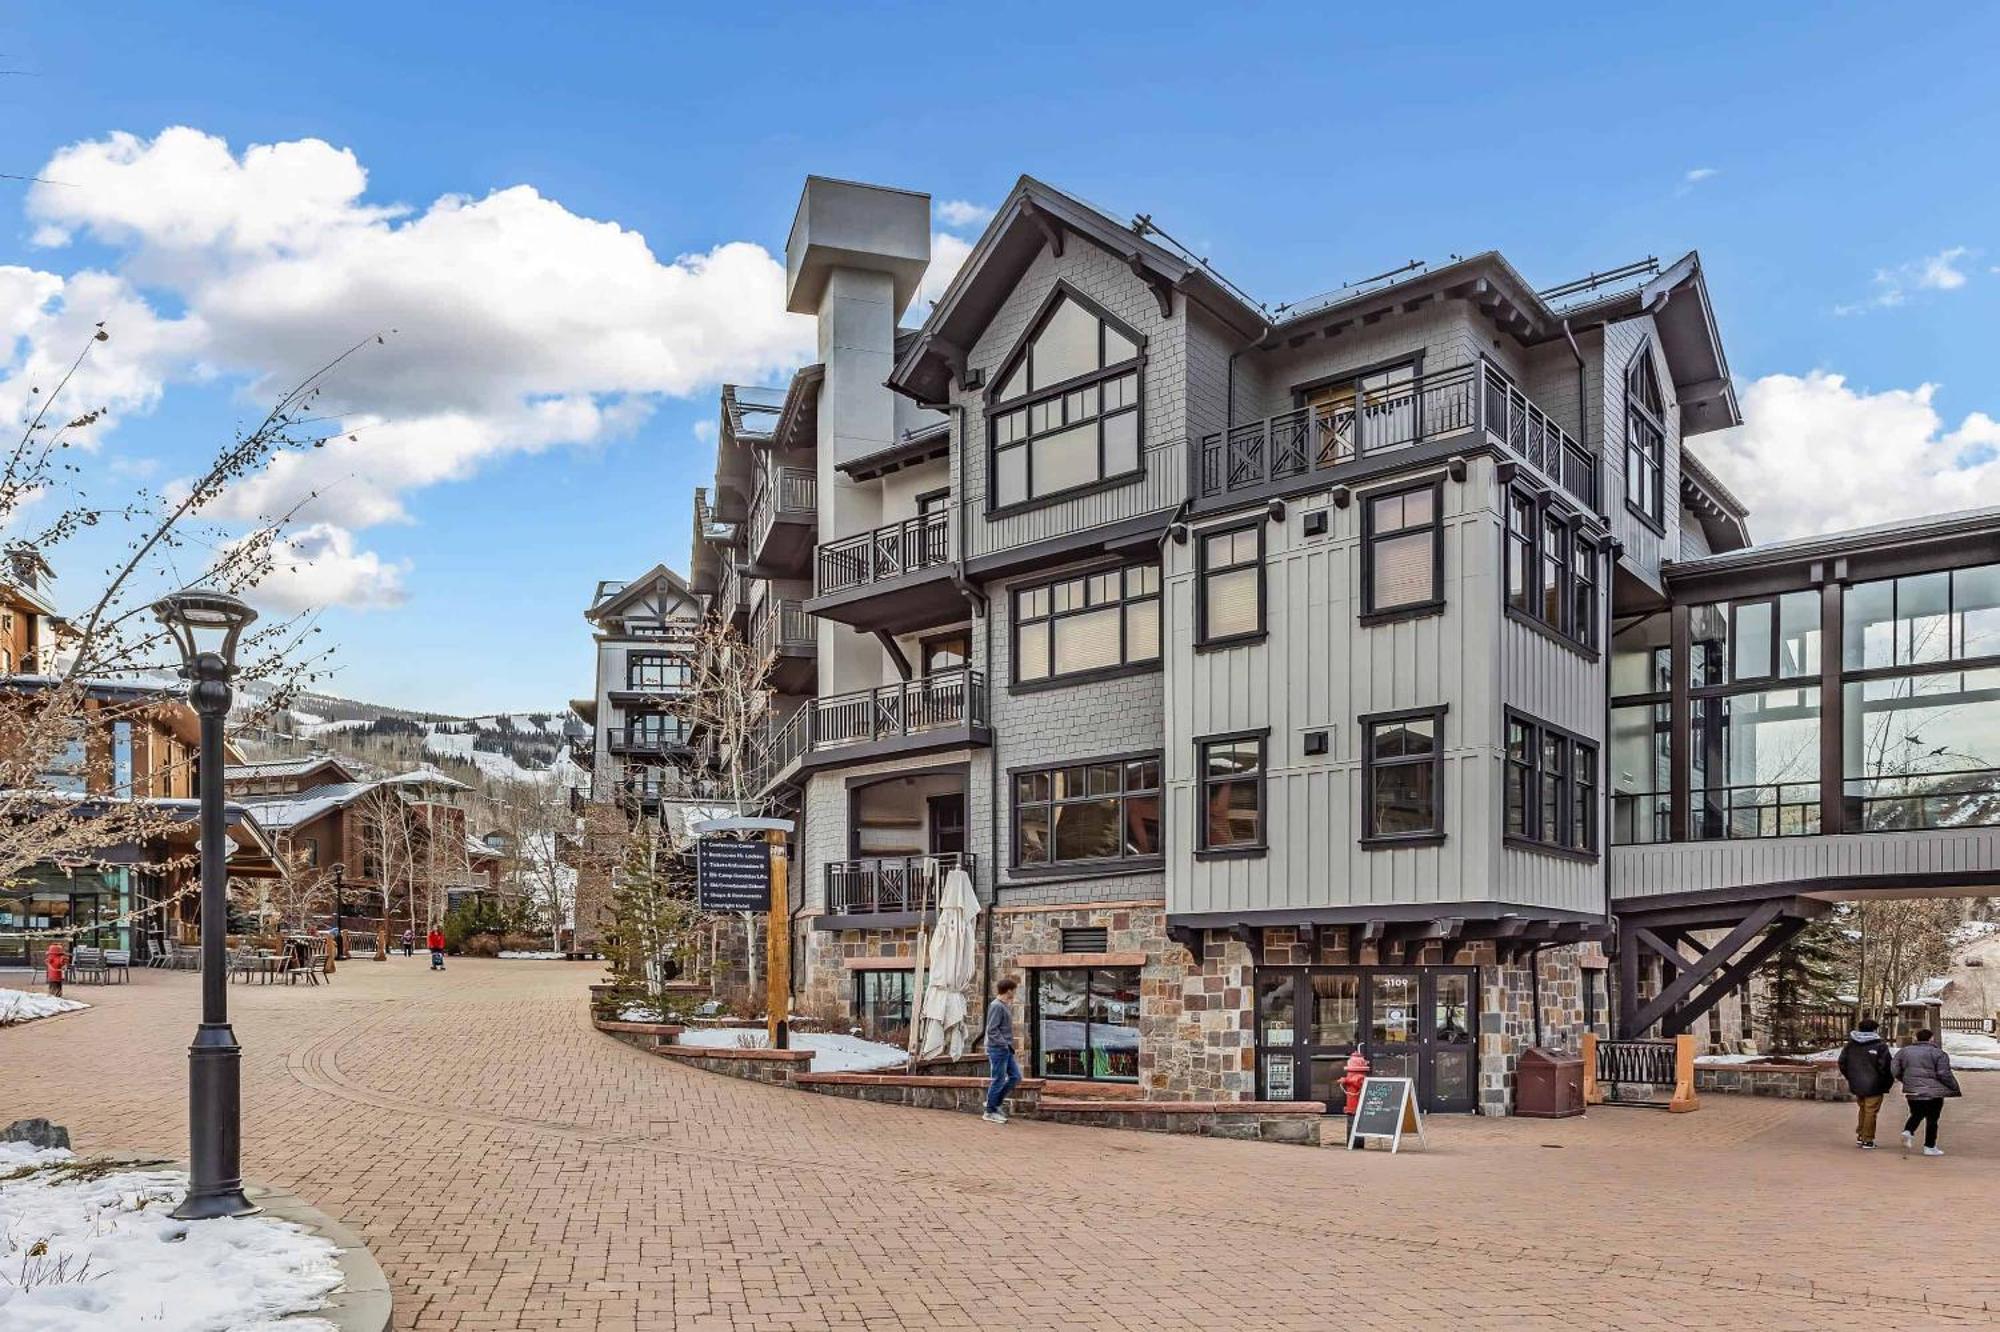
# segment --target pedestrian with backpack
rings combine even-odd
[[[1856,1145],[1863,1150],[1874,1150],[1878,1114],[1885,1095],[1895,1085],[1894,1056],[1886,1041],[1880,1036],[1878,1020],[1869,1018],[1862,1020],[1850,1035],[1840,1054],[1839,1067],[1858,1105]]]
[[[428,932],[426,943],[431,955],[431,970],[445,970],[445,961],[446,939],[441,929],[434,924]]]

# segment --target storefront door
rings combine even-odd
[[[1345,1104],[1339,1084],[1347,1058],[1357,1046],[1365,1050],[1372,1076],[1413,1078],[1420,1106],[1428,1112],[1466,1112],[1476,1104],[1476,968],[1275,967],[1258,969],[1257,979],[1259,1095],[1271,1099],[1321,1099],[1337,1114]]]

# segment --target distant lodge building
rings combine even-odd
[[[1033,1075],[1127,1083],[1154,1099],[1325,1099],[1357,1046],[1380,1073],[1412,1076],[1428,1110],[1509,1113],[1519,1051],[1597,1034],[1738,1036],[1750,974],[1833,899],[2000,890],[2000,509],[1755,547],[1743,505],[1685,447],[1741,418],[1698,255],[1537,291],[1497,252],[1374,281],[1274,314],[1150,231],[1023,177],[920,328],[898,328],[930,258],[928,196],[813,177],[806,182],[788,246],[787,309],[818,318],[820,357],[780,390],[723,389],[714,483],[697,491],[691,571],[599,587],[595,759],[623,794],[653,804],[684,735],[659,706],[689,669],[668,625],[695,606],[732,624],[768,667],[766,723],[746,762],[762,801],[797,820],[794,1004],[897,1040],[910,1017],[914,939],[951,867],[968,869],[990,916],[982,981],[1014,973],[1025,981],[1024,1061]]]

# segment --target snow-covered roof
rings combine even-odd
[[[303,758],[255,761],[229,764],[225,769],[225,780],[302,776],[321,768],[331,766],[348,774],[350,780],[357,776],[346,763],[331,755],[317,755]]]
[[[434,767],[427,764],[414,769],[382,779],[381,784],[386,785],[414,787],[430,787],[462,791],[472,789],[464,783],[450,777]]]
[[[248,809],[262,826],[273,831],[281,831],[300,826],[351,803],[379,784],[359,781],[323,785],[301,793],[265,798],[245,797],[234,802]]]

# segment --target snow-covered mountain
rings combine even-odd
[[[500,713],[468,718],[421,712],[309,692],[264,724],[240,724],[236,733],[239,745],[253,758],[286,757],[324,750],[370,765],[397,768],[427,761],[449,772],[471,769],[492,780],[575,785],[582,773],[570,756],[570,738],[587,736],[587,729],[567,710]]]

